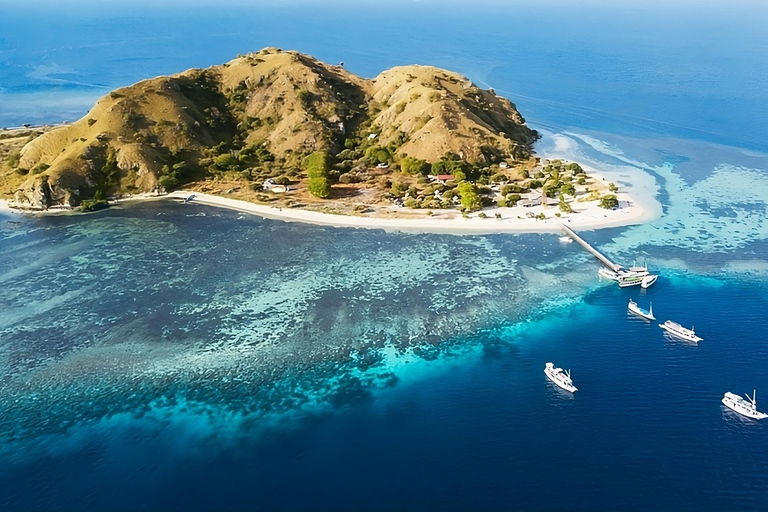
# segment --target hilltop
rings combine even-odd
[[[388,174],[425,174],[429,168],[447,173],[486,174],[497,171],[500,162],[530,162],[536,132],[528,128],[513,103],[455,73],[428,66],[393,67],[372,79],[359,78],[339,65],[330,65],[298,52],[269,48],[237,58],[225,64],[146,80],[116,90],[101,98],[83,118],[72,124],[34,133],[22,148],[8,147],[0,171],[0,194],[14,196],[19,207],[46,208],[58,204],[76,206],[85,200],[116,197],[156,190],[172,190],[186,184],[220,193],[241,189],[251,194],[250,201],[268,200],[261,191],[266,178],[299,190],[306,190],[308,155],[322,155],[316,160],[324,184],[315,196],[325,197],[349,194],[355,183],[389,189],[392,183],[380,178]],[[311,202],[317,200],[308,193],[297,198]]]

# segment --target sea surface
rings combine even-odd
[[[0,2],[0,127],[75,120],[106,91],[154,75],[210,65],[268,45],[296,49],[370,77],[395,64],[423,63],[452,68],[512,99],[542,137],[538,152],[588,162],[635,196],[660,203],[664,215],[645,225],[585,232],[583,236],[621,263],[645,262],[662,277],[647,291],[620,288],[597,278],[598,263],[575,244],[564,244],[551,234],[464,236],[407,234],[287,223],[199,205],[163,201],[128,204],[95,214],[40,217],[0,216],[0,511],[161,510],[274,511],[767,510],[768,504],[768,424],[742,419],[720,405],[723,392],[756,392],[760,409],[768,406],[768,218],[768,9],[757,4],[609,3],[463,4],[414,3],[245,5],[227,0],[214,5],[39,2]],[[628,299],[652,306],[658,318],[693,325],[704,340],[698,346],[670,338],[656,325],[626,314]],[[547,360],[571,370],[579,391],[571,396],[550,384],[542,372]]]

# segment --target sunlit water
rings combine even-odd
[[[598,264],[574,244],[561,244],[554,235],[447,236],[329,228],[274,221],[201,206],[156,201],[84,216],[0,217],[0,509],[9,510],[764,510],[768,502],[766,425],[739,419],[719,405],[724,391],[767,393],[768,219],[767,124],[765,11],[752,11],[732,30],[735,13],[703,10],[691,21],[683,9],[669,8],[661,18],[642,11],[575,12],[532,7],[496,8],[492,17],[450,8],[438,14],[416,4],[395,19],[382,7],[353,14],[349,9],[213,10],[142,12],[48,12],[0,7],[5,23],[0,42],[0,125],[75,119],[104,91],[152,75],[219,62],[266,45],[296,48],[370,76],[391,65],[418,62],[451,67],[513,99],[541,133],[540,152],[589,162],[639,199],[658,202],[664,215],[647,225],[584,234],[621,263],[646,262],[663,276],[650,291],[622,290],[596,279]],[[698,347],[667,338],[657,326],[626,315],[628,298],[653,306],[658,317],[695,325],[704,340]],[[549,384],[541,370],[548,360],[572,369],[578,392],[572,397]],[[341,22],[358,15],[359,25]],[[656,30],[645,30],[650,15]]]

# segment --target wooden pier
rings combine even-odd
[[[615,272],[617,272],[623,268],[621,265],[613,262],[606,256],[600,252],[579,236],[570,228],[564,224],[561,225],[565,233],[598,259],[610,269]]]

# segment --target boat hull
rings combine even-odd
[[[655,316],[651,313],[636,306],[634,308],[631,304],[628,308],[628,311],[633,314],[648,320],[656,320]]]
[[[663,324],[659,326],[672,336],[681,339],[697,343],[703,339],[695,335],[690,335],[676,331]]]
[[[759,420],[768,417],[768,414],[755,410],[750,409],[746,409],[742,407],[730,400],[725,396],[720,402],[729,409],[733,411],[741,416],[752,419]]]
[[[548,379],[553,383],[562,389],[572,393],[578,390],[575,386],[566,384],[560,380],[546,369],[545,368],[544,372]]]

